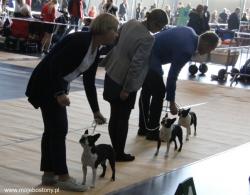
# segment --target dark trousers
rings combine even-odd
[[[115,83],[106,73],[105,77],[104,86],[104,91],[103,95],[104,99],[110,103],[111,110],[110,115],[109,125],[108,130],[109,128],[109,133],[112,145],[118,157],[123,156],[126,143],[126,142],[128,130],[129,119],[131,111],[134,107],[135,102],[136,98],[136,92],[132,92],[130,93],[128,98],[124,101],[123,102],[120,98],[120,94],[122,87]]]
[[[163,103],[165,95],[165,86],[162,75],[159,74],[154,71],[150,70],[149,71],[143,84],[140,96],[139,103],[139,127],[142,129],[154,130],[158,130],[159,129],[161,113],[162,111]]]
[[[122,156],[124,153],[128,131],[129,119],[131,111],[131,109],[127,104],[125,100],[125,102],[119,101],[121,102],[110,103],[111,108],[111,112],[110,116],[109,125],[108,130],[109,128],[109,133],[112,145],[114,149],[117,156]]]
[[[58,175],[64,174],[68,174],[68,171],[66,161],[66,145],[65,141],[68,129],[68,125],[66,107],[62,107],[57,103],[55,99],[52,99],[48,104],[41,106],[41,110],[44,124],[44,132],[42,137],[41,148],[41,171],[49,172],[53,172]]]

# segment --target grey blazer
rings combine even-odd
[[[111,50],[107,56],[102,62],[102,66],[105,66],[108,76],[114,81],[122,87],[122,89],[128,92],[134,92],[138,90],[142,85],[146,76],[148,70],[149,64],[149,59],[152,47],[154,42],[154,38],[143,24],[135,20],[130,20],[121,27],[119,39],[117,45]]]

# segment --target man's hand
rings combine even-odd
[[[170,104],[170,112],[172,115],[176,115],[178,113],[178,109],[177,109],[175,101],[171,101]]]
[[[105,124],[107,119],[99,112],[101,111],[98,111],[94,113],[94,119],[97,125],[98,124]]]
[[[123,90],[120,92],[120,99],[124,101],[128,98],[129,94],[129,93]]]
[[[65,106],[69,106],[70,104],[70,100],[66,94],[64,94],[57,96],[56,99],[59,105],[63,107]]]

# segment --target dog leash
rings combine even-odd
[[[93,127],[92,135],[93,133],[94,135],[97,125],[97,124],[95,120],[93,120],[91,127]]]
[[[143,119],[144,125],[146,130],[150,131],[154,131],[159,130],[160,126],[158,126],[155,128],[149,128],[147,125],[146,119],[145,118],[144,109],[141,97],[139,100],[140,106],[141,104]],[[167,101],[167,105],[168,107],[168,103]],[[166,110],[167,112],[167,109]]]

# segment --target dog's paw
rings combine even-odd
[[[83,180],[82,185],[86,185],[86,182],[84,181]]]
[[[181,149],[178,149],[178,152],[181,152]]]
[[[195,131],[194,136],[196,136],[197,135]]]
[[[154,156],[157,156],[159,152],[157,152],[159,151],[155,152]]]
[[[166,152],[164,156],[165,156],[166,159],[168,156],[168,154]]]
[[[110,181],[115,181],[115,177],[111,177]]]
[[[95,188],[95,184],[93,184],[89,186],[91,187],[89,188]]]
[[[189,138],[187,136],[186,141],[189,141]]]
[[[102,174],[98,177],[103,178],[104,178],[105,174]]]

